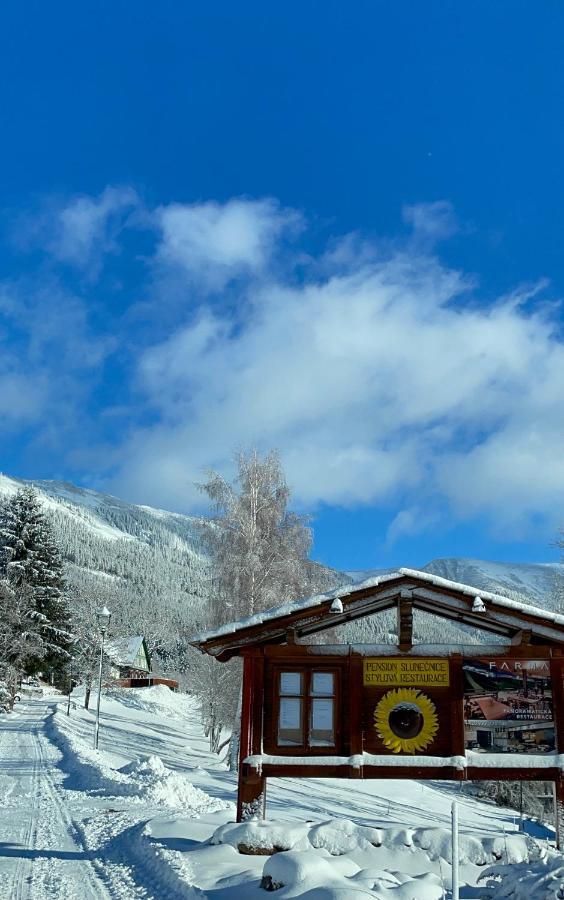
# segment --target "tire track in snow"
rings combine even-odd
[[[77,853],[77,860],[74,865],[67,861],[57,860],[58,864],[54,865],[55,860],[45,857],[37,860],[32,870],[32,885],[35,895],[40,896],[39,889],[46,896],[61,897],[70,900],[108,900],[109,894],[98,874],[80,833],[70,814],[61,794],[61,789],[56,785],[51,769],[54,760],[46,758],[42,745],[44,737],[35,730],[35,734],[42,778],[39,787],[40,803],[49,815],[42,817],[38,830],[45,845],[60,848],[64,845],[70,845],[68,853]],[[52,752],[54,748],[47,742],[48,749]]]
[[[39,758],[38,745],[36,738],[36,729],[31,728],[28,734],[30,740],[25,740],[26,732],[22,731],[18,733],[17,747],[19,751],[23,750],[28,743],[33,752],[32,770],[30,776],[30,797],[31,801],[29,817],[27,821],[24,835],[22,836],[24,849],[30,852],[34,847],[37,828],[37,822],[39,807]],[[22,855],[17,864],[13,880],[11,893],[7,895],[17,900],[24,900],[29,894],[29,885],[31,880],[32,860],[30,856]],[[19,752],[20,759],[26,755]]]
[[[4,806],[0,811],[0,840],[6,848],[0,855],[0,900],[174,900],[204,898],[204,893],[188,883],[175,855],[148,838],[145,832],[146,820],[163,810],[159,808],[141,808],[124,797],[120,801],[121,810],[111,811],[100,798],[93,800],[85,791],[65,789],[65,771],[60,764],[65,758],[45,721],[53,711],[42,701],[19,706],[19,715],[0,720],[0,792],[4,797]]]
[[[109,809],[92,809],[88,797],[82,807],[80,820],[73,819],[69,812],[67,799],[74,791],[67,791],[52,775],[61,759],[61,751],[51,730],[39,732],[39,740],[45,747],[50,758],[44,762],[45,786],[53,806],[58,808],[67,825],[67,831],[76,847],[80,849],[83,859],[80,864],[83,871],[85,862],[90,870],[87,895],[82,877],[74,882],[79,886],[75,893],[73,882],[43,895],[63,900],[113,900],[176,900],[200,898],[206,896],[185,883],[170,864],[164,861],[143,836],[146,820],[139,821],[139,811],[136,803],[131,806],[126,798],[120,798],[119,805],[125,808],[108,816]],[[58,847],[62,843],[58,837]]]

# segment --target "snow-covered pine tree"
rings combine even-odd
[[[14,591],[6,579],[0,579],[0,695],[0,706],[12,709],[21,676],[30,661],[43,653],[43,642],[37,620],[30,614],[31,606],[31,590],[27,587]]]
[[[36,491],[30,486],[25,486],[4,503],[0,511],[0,577],[5,578],[17,596],[27,597],[26,619],[34,622],[36,635],[41,639],[35,653],[27,660],[26,669],[29,673],[42,669],[58,674],[66,667],[72,638],[69,627],[69,614],[65,594],[65,584],[62,559],[50,526],[42,510]]]

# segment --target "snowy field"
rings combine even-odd
[[[439,900],[450,897],[450,809],[453,798],[460,801],[461,898],[508,898],[534,900],[555,899],[564,880],[563,858],[549,847],[551,831],[527,822],[527,835],[519,834],[516,814],[460,795],[456,785],[399,781],[274,780],[268,783],[268,822],[235,826],[235,780],[218,757],[209,753],[194,700],[161,686],[143,690],[116,690],[103,697],[99,752],[92,751],[93,714],[76,705],[66,717],[66,701],[55,696],[18,703],[15,714],[0,716],[0,897],[6,900],[77,900],[99,898],[160,900],[209,897],[215,900],[264,900],[268,897],[319,900],[378,898],[382,900]]]

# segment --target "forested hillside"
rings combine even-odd
[[[210,519],[184,515],[127,503],[113,496],[55,481],[34,481],[61,547],[71,589],[94,600],[101,599],[116,610],[115,627],[124,631],[143,630],[157,646],[206,625],[206,606],[214,588],[214,576],[206,540],[209,530],[216,527]],[[557,604],[563,567],[556,564],[495,563],[478,560],[452,558],[432,560],[424,569],[453,580],[469,583],[480,589],[496,591],[552,609]],[[392,641],[395,625],[394,616],[379,616],[339,630],[339,640]],[[312,564],[312,591],[376,575],[378,570],[343,573]],[[436,622],[418,614],[415,625],[418,640],[468,640],[468,632],[442,621],[440,639],[436,632]],[[24,482],[0,474],[0,496],[13,495]]]
[[[214,588],[214,577],[206,537],[216,525],[209,519],[184,515],[127,503],[113,496],[55,481],[33,481],[52,526],[65,562],[67,578],[71,592],[96,602],[106,602],[114,614],[114,628],[123,632],[142,631],[156,647],[169,649],[178,639],[207,624],[206,606]],[[312,590],[335,585],[344,576],[311,563]],[[0,497],[12,496],[26,482],[0,474]]]
[[[125,503],[114,497],[64,483],[39,481],[34,483],[60,546],[66,565],[67,580],[73,593],[106,602],[115,613],[115,627],[125,631],[142,629],[157,644],[161,644],[166,630],[184,630],[205,620],[205,599],[212,588],[212,574],[204,547],[204,530],[214,526],[205,520],[163,512]],[[0,475],[0,496],[14,494],[23,482]]]

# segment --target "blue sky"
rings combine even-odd
[[[458,555],[514,560],[556,560],[551,543],[564,519],[564,348],[562,344],[564,151],[564,8],[560,2],[383,2],[191,3],[6,3],[0,12],[1,123],[0,302],[0,420],[3,472],[24,477],[64,479],[110,491],[133,501],[191,512],[201,503],[193,485],[210,465],[229,474],[233,449],[239,446],[279,447],[298,508],[313,515],[317,559],[344,568],[422,564],[432,557]]]

